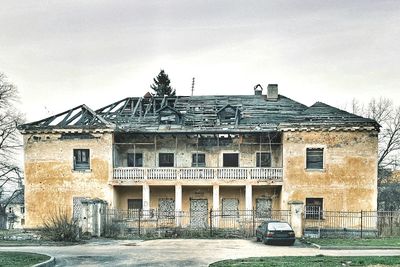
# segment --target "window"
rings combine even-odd
[[[239,154],[237,153],[224,153],[223,156],[223,167],[239,167]]]
[[[306,205],[305,207],[306,219],[322,219],[323,215],[323,198],[306,198]]]
[[[256,198],[256,216],[259,218],[271,218],[272,202],[272,200],[271,199],[263,198]]]
[[[174,154],[172,153],[159,153],[159,167],[174,167]]]
[[[271,167],[271,153],[267,152],[257,152],[256,155],[256,167]]]
[[[239,204],[239,200],[238,199],[230,198],[224,198],[226,199],[222,199],[222,216],[227,217],[237,217],[239,216],[239,212],[238,208]]]
[[[23,206],[21,206],[20,209],[21,214],[24,214],[25,212],[25,207]]]
[[[137,209],[142,209],[142,199],[128,199],[128,210]]]
[[[74,162],[74,170],[86,170],[90,169],[90,154],[89,149],[75,149],[73,150]]]
[[[307,148],[306,155],[306,168],[309,169],[323,169],[323,153],[324,149],[322,148]]]
[[[197,154],[192,154],[192,167],[205,167],[205,154],[203,153],[195,153]]]
[[[127,155],[127,159],[128,167],[143,167],[143,154],[141,153],[128,153]]]
[[[162,218],[171,218],[171,219],[175,218],[175,203],[174,199],[166,198],[160,198],[159,201],[159,208],[158,206],[159,213],[159,217]]]

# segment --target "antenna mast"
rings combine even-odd
[[[195,77],[193,77],[192,80],[191,94],[191,96],[193,96],[195,81]]]

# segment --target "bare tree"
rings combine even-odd
[[[16,110],[15,105],[18,98],[17,88],[13,84],[8,82],[6,76],[0,72],[0,230],[6,227],[7,216],[6,209],[9,204],[22,192],[22,173],[14,156],[18,153],[18,149],[21,148],[20,137],[17,127],[23,120],[23,116]]]
[[[396,158],[400,152],[400,106],[396,107],[390,99],[384,98],[375,99],[374,97],[367,105],[363,105],[355,99],[353,99],[351,106],[353,113],[376,120],[381,126],[381,130],[379,134],[379,145],[378,166],[381,174],[388,173],[383,171],[389,167],[396,167]],[[380,183],[384,178],[380,174],[379,181]]]

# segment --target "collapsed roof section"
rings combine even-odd
[[[113,128],[116,126],[109,122],[100,116],[95,113],[95,112],[85,105],[81,105],[74,108],[39,121],[34,122],[21,125],[17,128],[22,131],[27,130],[44,130],[77,129],[94,129]]]
[[[26,131],[80,128],[81,129],[91,129],[95,128],[110,129],[120,132],[167,133],[211,133],[230,132],[234,133],[249,132],[283,131],[287,130],[311,128],[316,129],[339,127],[351,127],[355,129],[374,130],[379,130],[379,125],[373,120],[364,118],[330,106],[320,102],[308,107],[287,97],[280,95],[272,102],[265,95],[191,96],[157,97],[149,95],[142,97],[129,97],[113,103],[94,111],[83,105],[70,110],[39,121],[22,125],[18,128]]]

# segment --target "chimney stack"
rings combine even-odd
[[[256,84],[258,85],[254,86],[254,94],[257,95],[262,95],[263,88],[262,87],[260,84]]]
[[[277,101],[278,99],[278,84],[268,84],[267,91],[267,100],[272,101]]]

